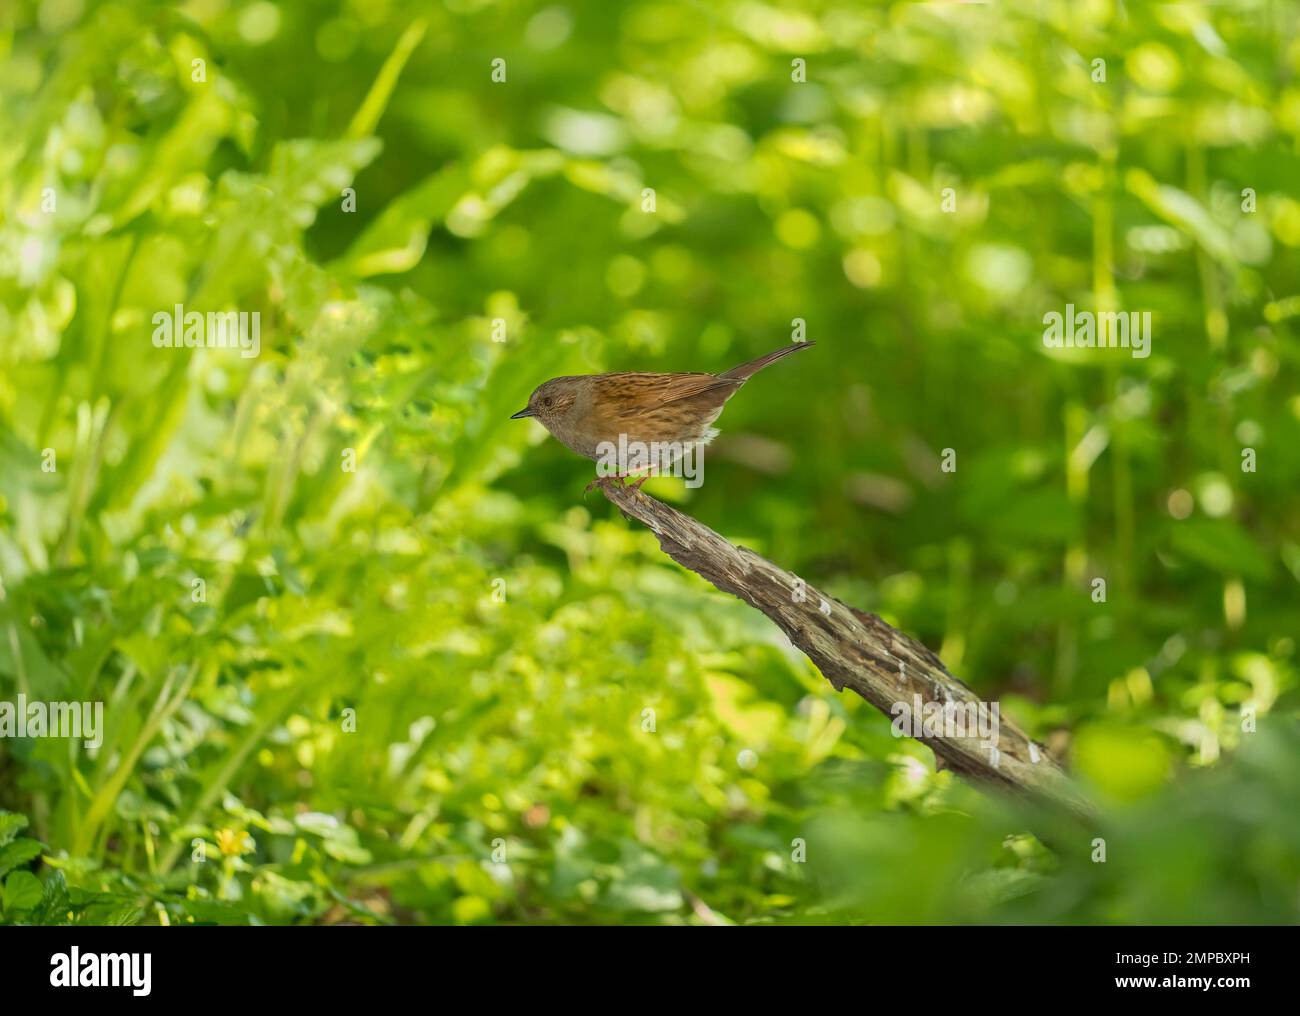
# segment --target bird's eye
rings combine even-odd
[[[543,406],[549,408],[552,404],[552,399],[549,397],[543,397],[542,402]]]

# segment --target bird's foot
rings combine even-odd
[[[584,489],[584,498],[593,488],[606,486],[612,482],[617,481],[622,485],[626,485],[626,479],[621,475],[597,475],[588,483]]]

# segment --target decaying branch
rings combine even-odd
[[[954,708],[981,705],[973,691],[948,672],[940,659],[925,646],[874,616],[843,604],[744,547],[734,545],[692,517],[619,482],[607,479],[598,483],[607,498],[625,514],[652,529],[667,555],[725,592],[733,594],[768,616],[817,666],[838,692],[847,687],[889,716],[896,703],[955,703]],[[1052,757],[1007,718],[998,716],[996,745],[968,726],[967,736],[917,737],[935,752],[936,763],[977,784],[1002,788],[1057,802],[1079,816],[1090,816],[1091,807]]]

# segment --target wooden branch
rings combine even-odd
[[[735,595],[770,618],[812,660],[837,691],[848,687],[888,716],[901,704],[954,702],[956,706],[983,705],[971,689],[950,674],[939,658],[922,644],[885,623],[878,617],[844,605],[748,549],[734,545],[695,519],[623,483],[607,478],[597,482],[606,496],[619,510],[653,530],[664,552],[723,591]],[[916,738],[934,751],[939,768],[949,768],[978,785],[1014,791],[1056,803],[1079,817],[1092,817],[1092,807],[1044,747],[1037,744],[1009,720],[999,715],[996,742],[967,727],[968,736],[920,736]]]

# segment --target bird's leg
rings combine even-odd
[[[643,484],[650,478],[655,475],[655,466],[652,464],[643,475],[630,485],[635,490],[639,492]]]
[[[627,474],[620,473],[603,476],[599,474],[589,482],[584,489],[584,497],[595,487],[603,486],[608,482],[617,480],[621,485],[626,485]]]

